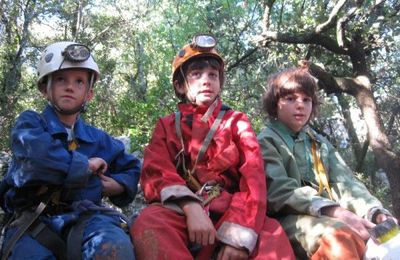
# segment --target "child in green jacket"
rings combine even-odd
[[[365,242],[370,236],[368,230],[372,228],[377,224],[392,216],[375,197],[371,195],[363,184],[355,179],[352,172],[329,141],[309,127],[308,123],[315,113],[318,105],[316,80],[308,73],[306,68],[292,69],[285,70],[272,76],[269,80],[267,90],[263,96],[263,109],[270,119],[266,126],[261,132],[258,137],[264,160],[268,187],[268,213],[278,219],[284,228],[291,242],[296,255],[302,259],[361,259],[365,250]]]

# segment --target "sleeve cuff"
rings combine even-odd
[[[322,214],[321,213],[322,208],[328,207],[331,206],[338,206],[339,204],[333,201],[326,199],[316,199],[312,201],[310,209],[310,215],[316,217],[321,217]]]
[[[223,222],[217,232],[217,236],[219,240],[223,243],[227,244],[236,248],[245,248],[251,253],[254,249],[256,245],[258,237],[257,233],[253,230],[249,228],[234,223],[228,222]]]
[[[174,202],[182,198],[188,198],[192,199],[201,203],[203,201],[187,187],[183,185],[171,185],[173,186],[168,186],[162,189],[160,193],[161,198],[161,202],[164,207],[168,208],[177,212],[180,214],[184,214],[181,208]]]
[[[72,154],[72,160],[70,168],[66,177],[64,186],[68,188],[81,188],[83,187],[87,184],[89,177],[91,174],[88,167],[88,158],[80,153],[74,152]]]
[[[393,215],[387,210],[382,207],[372,207],[368,212],[366,218],[370,221],[374,223],[376,223],[376,216],[381,213],[382,214],[393,217]]]

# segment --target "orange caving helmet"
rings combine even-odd
[[[215,38],[213,36],[206,34],[199,34],[193,37],[192,43],[185,45],[177,54],[174,59],[172,63],[172,84],[176,79],[178,73],[182,73],[181,69],[184,64],[188,61],[194,58],[203,57],[212,57],[216,59],[221,65],[220,70],[220,75],[222,75],[221,82],[221,88],[224,80],[223,78],[224,72],[224,61],[215,48],[216,42]]]

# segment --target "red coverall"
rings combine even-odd
[[[282,228],[276,220],[266,217],[266,185],[262,159],[256,137],[245,114],[229,109],[218,100],[215,109],[204,123],[201,119],[208,109],[182,103],[178,105],[181,115],[181,128],[188,162],[187,168],[191,169],[204,140],[212,124],[216,118],[221,108],[227,110],[206,152],[197,165],[195,175],[201,184],[211,181],[220,184],[224,190],[221,195],[211,202],[208,209],[211,218],[216,227],[218,241],[239,248],[244,248],[249,251],[251,259],[295,259],[289,242]],[[145,149],[141,180],[141,184],[146,200],[151,204],[141,212],[131,228],[131,232],[137,259],[193,259],[188,238],[185,216],[175,202],[179,198],[190,198],[201,201],[197,195],[187,187],[185,180],[180,176],[175,166],[177,161],[176,157],[181,149],[181,142],[177,135],[175,125],[175,113],[159,120],[156,126],[150,143]],[[213,246],[204,247],[195,254],[196,259],[211,259],[218,242]]]

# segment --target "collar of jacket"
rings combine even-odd
[[[307,125],[302,128],[297,134],[284,124],[280,121],[275,119],[271,119],[267,125],[284,140],[288,147],[293,148],[295,141],[302,141],[307,139],[307,132],[311,130],[309,126]]]
[[[53,108],[49,105],[48,104],[42,114],[43,117],[46,121],[48,132],[52,135],[63,134],[67,135],[67,131],[66,131],[65,127],[59,119]],[[74,131],[75,138],[88,143],[95,142],[95,140],[91,134],[91,133],[87,131],[87,125],[81,118],[77,118],[79,119],[75,122]]]
[[[184,115],[191,114],[203,114],[207,112],[208,106],[206,107],[202,107],[196,106],[190,103],[179,103],[178,106],[179,111]],[[218,96],[217,99],[217,105],[212,114],[214,118],[215,117],[218,115],[222,105],[222,102]]]

